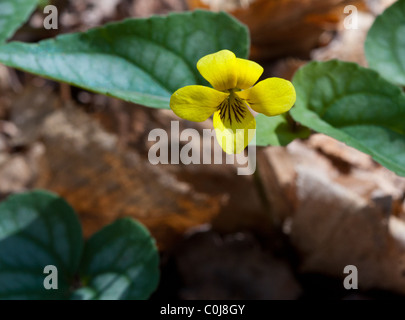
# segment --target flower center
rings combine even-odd
[[[238,97],[232,90],[229,95],[218,107],[220,117],[223,122],[228,118],[231,125],[233,120],[234,120],[239,123],[241,123],[246,114],[247,111],[243,100]]]

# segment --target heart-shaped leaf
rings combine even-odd
[[[376,70],[389,81],[400,85],[405,86],[405,0],[399,0],[390,7],[381,15],[376,19],[368,34],[365,46],[366,57],[370,67]]]
[[[2,43],[12,36],[19,27],[27,20],[38,4],[38,0],[0,0],[0,44]]]
[[[0,63],[56,80],[69,83],[86,89],[150,107],[169,108],[170,95],[179,88],[188,85],[206,83],[197,71],[196,63],[202,56],[224,49],[232,50],[239,57],[246,58],[248,54],[249,38],[247,28],[226,13],[214,13],[206,11],[197,11],[184,13],[175,13],[168,16],[156,16],[146,19],[132,19],[110,24],[82,33],[63,35],[54,39],[42,41],[38,44],[10,43],[0,48]]]
[[[297,93],[296,107],[292,109],[291,113],[295,120],[319,132],[326,134],[370,155],[379,163],[401,176],[405,176],[405,96],[399,88],[382,78],[375,71],[361,67],[356,64],[333,60],[326,62],[312,62],[301,68],[296,74],[293,80]]]
[[[158,260],[157,250],[154,240],[143,226],[131,219],[121,219],[106,227],[90,238],[86,244],[83,258],[80,270],[81,279],[85,286],[77,291],[72,298],[76,299],[95,299],[100,300],[147,299],[157,286],[159,277]]]
[[[73,209],[62,199],[48,192],[42,191],[37,191],[29,193],[15,195],[0,204],[0,299],[68,299],[71,293],[70,288],[79,264],[83,243],[81,227]],[[44,272],[45,267],[50,265],[57,268],[57,289],[45,288],[44,281],[48,274]]]
[[[145,228],[131,219],[121,219],[99,231],[86,244],[84,254],[82,258],[83,244],[82,231],[76,215],[71,207],[61,198],[51,193],[43,191],[34,191],[12,196],[0,204],[0,299],[146,299],[156,288],[159,278],[158,262],[159,256],[153,239]],[[78,275],[84,287],[75,291],[72,291],[79,286]]]

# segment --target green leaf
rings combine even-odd
[[[304,125],[341,141],[370,155],[379,163],[401,176],[405,176],[405,96],[400,89],[382,78],[375,71],[363,68],[353,63],[348,63],[334,60],[326,62],[312,62],[301,68],[292,80],[297,92],[297,102],[291,113],[294,119]]]
[[[299,138],[302,139],[308,138],[311,132],[308,128],[300,126],[301,127],[294,127],[294,124],[290,123],[287,119],[287,115],[281,115],[272,117],[268,117],[262,114],[258,114],[256,118],[257,129],[256,132],[256,145],[259,146],[285,146],[294,140]]]
[[[196,63],[204,55],[228,48],[241,58],[246,58],[248,54],[249,37],[247,28],[225,13],[215,13],[204,11],[176,13],[164,17],[158,16],[147,19],[133,19],[111,24],[82,33],[63,35],[54,39],[42,41],[38,44],[11,43],[0,48],[0,63],[56,80],[66,82],[86,89],[150,107],[169,108],[170,95],[179,88],[188,85],[206,83],[197,71]]]
[[[381,15],[376,19],[368,34],[365,45],[365,53],[370,67],[376,70],[389,81],[400,85],[405,86],[405,0],[399,0],[390,7]]]
[[[99,300],[132,299],[147,299],[157,286],[159,278],[159,271],[158,267],[159,263],[158,253],[154,242],[146,228],[129,218],[119,220],[103,229],[90,238],[86,244],[80,270],[81,279],[85,286],[77,291],[73,296],[74,299],[95,299]]]
[[[0,299],[67,299],[70,295],[70,286],[78,266],[82,250],[82,233],[80,224],[72,208],[62,199],[53,194],[43,191],[36,191],[12,196],[0,204]],[[44,274],[44,268],[48,265],[56,266],[58,273],[58,289],[45,290],[44,281],[48,274]]]
[[[2,43],[12,36],[15,32],[29,17],[37,6],[37,0],[0,0],[0,44]]]
[[[146,299],[156,288],[159,278],[159,257],[154,241],[145,227],[130,219],[121,219],[106,227],[91,238],[87,243],[82,258],[83,244],[81,226],[72,208],[61,198],[51,193],[42,190],[12,196],[0,204],[0,299],[67,299],[71,298],[92,299]],[[47,266],[54,266],[57,270],[57,289],[46,289],[43,283],[50,283],[45,279],[53,274],[44,273]],[[79,269],[84,287],[75,291],[72,296],[72,288],[75,284]]]

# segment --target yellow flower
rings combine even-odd
[[[253,61],[237,58],[234,53],[228,50],[223,50],[216,53],[205,56],[198,61],[197,68],[203,77],[211,84],[213,88],[197,85],[186,86],[173,93],[170,102],[170,107],[176,115],[184,119],[198,122],[205,121],[214,113],[213,122],[217,139],[223,150],[229,154],[240,153],[249,143],[253,139],[256,127],[256,122],[248,107],[267,116],[275,116],[288,111],[294,105],[296,98],[295,90],[291,82],[278,78],[269,78],[254,85],[263,73],[263,68]]]

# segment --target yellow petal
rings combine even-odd
[[[216,133],[216,137],[218,142],[224,151],[229,154],[237,154],[243,151],[250,141],[254,138],[256,126],[256,122],[255,119],[246,106],[244,118],[240,118],[240,122],[236,120],[235,116],[233,112],[230,113],[231,117],[227,116],[221,118],[221,114],[220,111],[214,112],[213,123]]]
[[[235,88],[237,83],[236,62],[236,57],[234,53],[228,50],[221,50],[219,52],[205,56],[199,60],[197,64],[197,68],[203,77],[216,89],[222,91]]]
[[[250,89],[236,93],[238,96],[246,101],[254,111],[265,114],[267,116],[273,116],[281,114],[291,109],[296,100],[296,92],[291,82],[280,78],[269,78],[262,81]]]
[[[237,82],[236,87],[240,89],[247,89],[253,86],[259,79],[263,72],[263,68],[258,64],[252,61],[244,59],[237,58],[236,68],[237,74]]]
[[[184,119],[197,122],[201,122],[206,120],[216,111],[218,106],[230,95],[204,86],[193,85],[181,88],[171,95],[170,107],[177,116]]]

